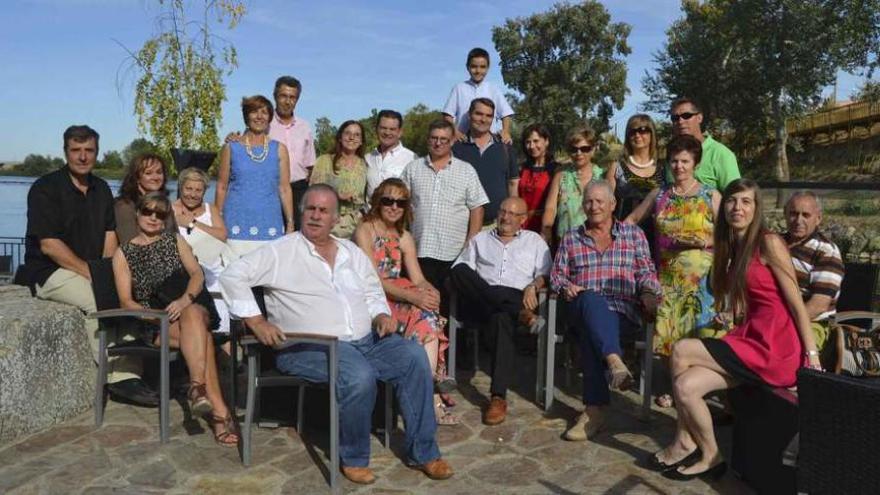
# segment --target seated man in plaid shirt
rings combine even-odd
[[[603,411],[610,401],[609,387],[623,391],[632,385],[632,376],[621,358],[620,336],[634,334],[640,326],[642,317],[653,319],[661,291],[645,236],[639,227],[621,223],[612,217],[616,204],[610,184],[597,179],[586,186],[583,196],[583,207],[587,217],[585,224],[566,233],[561,242],[550,274],[551,288],[569,301],[569,323],[580,344],[583,379],[583,399],[585,409],[572,428],[565,432],[564,439],[572,441],[583,441],[599,432],[603,424]]]

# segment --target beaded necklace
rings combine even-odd
[[[245,135],[244,140],[244,144],[245,150],[247,154],[251,159],[253,161],[257,163],[262,163],[267,157],[269,152],[268,139],[268,135],[263,134],[263,140],[262,149],[259,153],[255,154],[252,152],[251,145],[249,139],[247,135]]]

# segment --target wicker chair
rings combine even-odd
[[[877,441],[880,437],[880,378],[855,378],[803,369],[798,374],[800,432],[797,476],[798,492],[811,494],[844,493],[849,495],[878,493],[878,481],[876,472],[877,452]]]

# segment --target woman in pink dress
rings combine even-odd
[[[778,236],[767,231],[764,225],[760,191],[756,183],[748,179],[738,179],[729,184],[722,197],[722,209],[714,233],[713,271],[711,280],[716,309],[734,315],[735,328],[721,339],[682,339],[673,346],[671,369],[673,380],[673,390],[678,419],[674,442],[649,458],[649,464],[670,479],[687,480],[697,477],[721,478],[726,469],[714,436],[711,415],[703,397],[709,393],[747,383],[784,387],[795,386],[797,370],[802,366],[820,369],[818,355],[810,326],[810,319],[801,299],[792,262],[784,241]]]
[[[449,340],[444,333],[445,319],[439,315],[440,294],[424,277],[418,263],[415,241],[406,229],[411,219],[411,213],[408,188],[400,179],[390,178],[382,182],[374,191],[370,201],[371,208],[355,231],[354,240],[373,260],[383,285],[393,317],[398,323],[398,331],[406,338],[418,340],[424,347],[435,376],[437,392],[449,392],[455,388],[455,382],[446,376],[445,355]],[[437,393],[434,398],[436,419],[439,425],[454,425],[461,421],[446,409],[447,405]]]

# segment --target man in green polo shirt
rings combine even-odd
[[[670,108],[670,115],[673,126],[673,135],[690,135],[702,142],[702,159],[695,173],[696,179],[706,185],[721,191],[732,181],[741,177],[735,155],[731,150],[721,143],[713,139],[708,133],[704,134],[701,129],[703,118],[702,112],[696,103],[688,97],[682,97],[673,101]],[[667,181],[671,183],[672,179],[671,172],[667,167]]]

